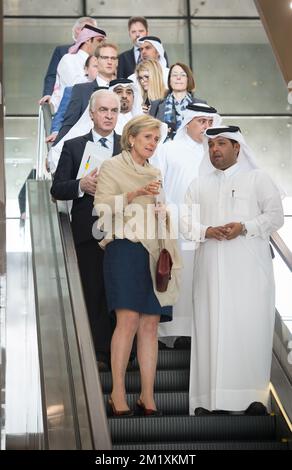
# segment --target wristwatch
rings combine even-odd
[[[242,226],[242,229],[240,235],[245,236],[247,234],[247,230],[245,225],[244,222],[240,222]]]

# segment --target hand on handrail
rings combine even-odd
[[[46,95],[42,97],[39,101],[39,105],[42,105],[47,102],[49,105],[51,101],[51,97],[50,95]]]
[[[46,137],[45,141],[46,143],[50,142],[54,142],[56,140],[58,133],[59,132],[54,132],[52,133]]]

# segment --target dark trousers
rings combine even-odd
[[[110,363],[110,347],[112,335],[115,326],[114,319],[108,314],[103,277],[103,260],[104,252],[99,246],[96,240],[93,239],[76,245],[76,250],[83,289],[92,335],[96,353],[97,359],[104,362]]]

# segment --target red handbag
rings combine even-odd
[[[165,248],[161,250],[157,263],[156,270],[156,290],[159,292],[165,292],[167,289],[169,281],[171,278],[171,270],[173,262],[170,253]]]

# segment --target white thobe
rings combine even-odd
[[[120,135],[122,135],[123,130],[128,121],[133,118],[133,116],[132,112],[127,112],[129,113],[119,113],[119,114],[116,126],[115,127],[115,132]]]
[[[80,49],[76,54],[72,54],[68,53],[63,56],[60,61],[57,68],[56,83],[55,81],[54,91],[52,96],[51,101],[54,106],[55,113],[58,108],[64,92],[65,86],[72,86],[78,83],[83,83],[88,81],[87,77],[85,77],[85,73],[84,69],[85,63],[90,54]]]
[[[151,164],[158,167],[161,171],[163,179],[163,186],[167,203],[175,205],[179,209],[184,202],[186,192],[190,184],[198,175],[198,171],[203,155],[203,145],[194,141],[186,133],[183,138],[168,142],[159,146],[157,153],[151,160]],[[181,271],[181,284],[179,298],[173,308],[173,321],[159,324],[159,337],[172,336],[191,336],[193,312],[193,301],[192,297],[194,258],[194,247],[193,243],[187,242],[183,239],[179,238],[178,243],[183,262],[183,267]]]
[[[196,407],[203,407],[210,410],[219,409],[239,411],[247,408],[251,402],[257,401],[267,404],[268,400],[275,308],[273,267],[269,244],[269,236],[283,224],[283,211],[279,191],[267,174],[260,170],[241,170],[238,163],[224,171],[215,170],[210,175],[193,182],[186,195],[186,203],[200,203],[200,225],[192,224],[192,230],[186,224],[183,230],[186,238],[200,241],[195,257],[194,284],[194,304],[195,312],[192,334],[190,379],[190,415]],[[223,225],[230,222],[244,222],[248,233],[231,240],[204,239],[207,227]]]

